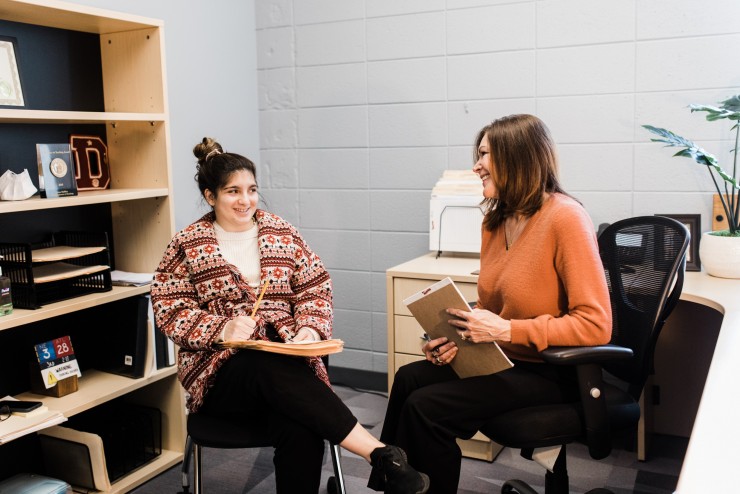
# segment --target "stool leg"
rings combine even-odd
[[[202,494],[201,475],[202,460],[201,453],[201,446],[193,442],[193,457],[194,471],[193,478],[194,490],[194,494]]]
[[[189,482],[189,478],[190,462],[193,445],[192,438],[188,435],[186,439],[182,467],[181,471],[182,481],[182,494],[189,494],[190,485]]]
[[[339,445],[335,444],[331,444],[330,447],[332,462],[334,470],[335,476],[335,480],[337,488],[337,494],[346,494],[346,490],[345,486],[344,481],[341,463],[341,451]]]

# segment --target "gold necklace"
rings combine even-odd
[[[505,220],[504,225],[505,245],[507,252],[513,244],[515,240],[517,240],[520,234],[527,222],[528,218],[518,220],[515,230],[510,234],[508,230],[508,220]]]

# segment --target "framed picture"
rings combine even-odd
[[[686,255],[686,271],[701,271],[701,266],[699,256],[699,244],[701,236],[701,214],[658,214],[655,216],[665,216],[676,220],[685,225],[690,234],[690,243]]]
[[[0,36],[0,106],[19,107],[24,107],[25,105],[17,59],[17,42],[15,38],[4,36]]]

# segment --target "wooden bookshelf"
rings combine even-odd
[[[51,110],[34,108],[0,108],[0,125],[26,134],[57,126],[64,129],[93,125],[104,126],[111,170],[111,184],[108,190],[85,191],[76,196],[51,199],[32,198],[24,201],[0,201],[0,216],[23,222],[25,215],[37,222],[56,209],[84,206],[105,205],[109,207],[115,269],[133,272],[153,272],[174,232],[170,146],[163,30],[163,21],[54,0],[0,0],[0,21],[92,34],[99,39],[104,111]],[[41,400],[51,409],[60,410],[67,418],[116,399],[156,407],[162,411],[162,455],[113,483],[112,492],[127,492],[182,460],[185,441],[184,397],[176,376],[176,368],[155,369],[153,345],[149,345],[145,378],[134,379],[90,369],[83,372],[78,391],[60,398],[47,397],[28,392],[15,395],[19,399]],[[0,317],[0,354],[25,350],[5,347],[2,340],[14,330],[64,315],[68,317],[81,310],[148,293],[149,286],[135,287],[114,287],[111,291],[86,295],[46,305],[36,310],[15,309],[12,315]],[[0,174],[6,169],[9,164],[0,162]],[[48,229],[52,233],[56,226],[49,220]],[[18,44],[36,40],[18,39]]]

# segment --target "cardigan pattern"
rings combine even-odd
[[[250,316],[260,289],[250,287],[237,268],[228,262],[221,253],[213,225],[214,213],[209,213],[175,235],[166,249],[155,273],[151,289],[151,298],[157,327],[178,345],[178,378],[187,392],[187,408],[193,413],[202,405],[207,392],[214,384],[218,369],[239,350],[219,348],[217,344],[225,324],[236,316]],[[295,227],[278,216],[259,209],[255,214],[260,258],[261,284],[268,284],[256,315],[257,326],[250,339],[261,340],[286,341],[304,327],[314,329],[322,339],[331,339],[333,312],[332,282],[320,258],[311,250]],[[329,385],[329,378],[325,367],[319,356],[305,359],[318,378]]]

